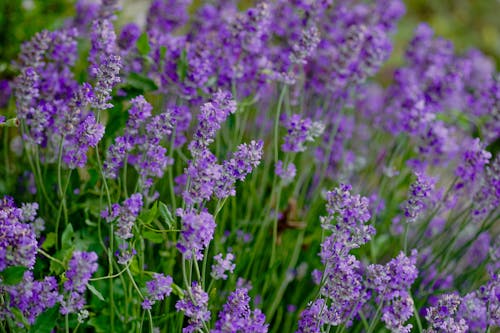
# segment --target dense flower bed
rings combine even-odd
[[[119,9],[115,0],[77,1],[75,15],[56,30],[40,32],[24,44],[15,65],[19,74],[14,80],[2,82],[0,128],[3,138],[1,171],[5,176],[0,204],[0,326],[3,331],[192,332],[492,332],[500,326],[500,163],[497,146],[500,135],[500,78],[492,61],[475,49],[458,55],[451,42],[436,36],[427,24],[419,24],[407,46],[404,62],[386,87],[372,79],[392,54],[392,37],[405,10],[402,0],[260,1],[245,10],[226,0],[194,5],[188,0],[153,0],[144,27],[131,23],[118,28],[115,23]]]

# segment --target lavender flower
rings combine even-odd
[[[288,163],[288,164],[284,169],[283,163],[280,159],[276,164],[275,169],[275,174],[279,176],[282,180],[283,185],[286,185],[292,182],[296,175],[296,168],[294,163]]]
[[[68,269],[66,272],[66,277],[67,279],[64,284],[64,289],[65,293],[64,297],[61,301],[61,307],[60,312],[64,315],[69,313],[73,313],[84,308],[85,302],[84,293],[89,280],[98,267],[97,260],[98,258],[96,253],[92,252],[75,251],[69,263]]]
[[[367,269],[367,285],[377,292],[377,302],[385,304],[382,310],[382,320],[392,332],[410,332],[412,324],[403,325],[413,315],[413,301],[408,291],[412,284],[418,276],[418,272],[416,266],[416,259],[417,251],[413,250],[410,258],[400,252],[397,258],[392,260],[384,266],[378,265],[370,265]]]
[[[21,312],[29,324],[33,324],[38,316],[47,309],[52,307],[62,299],[58,292],[58,285],[56,279],[50,275],[40,281],[34,280],[33,271],[26,271],[20,283],[10,286],[0,286],[0,292],[6,292],[9,296],[10,301],[5,309],[0,310],[0,317],[3,321],[7,317],[14,318],[14,314],[9,309],[16,309]],[[22,322],[17,322],[20,327],[24,326]]]
[[[313,53],[320,41],[319,31],[315,24],[311,24],[311,25],[302,31],[302,34],[298,42],[292,46],[293,53],[289,56],[292,63],[301,64],[305,64],[307,63],[306,59]]]
[[[489,160],[492,156],[490,152],[484,150],[479,139],[474,139],[463,153],[461,157],[461,161],[460,165],[456,169],[455,174],[459,177],[464,184],[475,182],[478,177],[478,175],[482,173],[485,165],[489,163]]]
[[[147,294],[142,304],[143,309],[150,310],[152,306],[156,301],[160,301],[169,296],[172,291],[171,284],[172,286],[173,281],[172,277],[157,273],[153,273],[153,280],[146,282]]]
[[[24,211],[16,207],[12,198],[8,196],[4,196],[0,203],[0,271],[12,266],[24,266],[32,269],[35,263],[38,246],[33,228],[29,225],[21,222],[25,220]],[[30,219],[32,216],[28,216]]]
[[[187,298],[178,301],[175,306],[178,311],[182,311],[189,319],[189,325],[183,329],[183,333],[192,333],[202,329],[203,325],[210,320],[211,314],[208,308],[208,302],[209,298],[207,293],[203,291],[202,287],[195,281],[190,289],[186,294]]]
[[[230,195],[234,196],[236,192],[235,191],[234,185],[237,180],[243,181],[247,175],[252,172],[253,169],[259,165],[263,152],[263,141],[251,141],[250,144],[242,144],[238,146],[237,150],[229,160],[224,161],[222,168],[222,173],[221,177],[217,182],[217,187],[214,194],[220,199],[224,198]]]
[[[198,117],[199,121],[198,127],[194,135],[193,141],[189,145],[189,149],[194,158],[197,156],[214,141],[216,133],[228,116],[236,111],[236,103],[229,92],[217,91],[213,96],[210,102],[206,103],[202,106]]]
[[[353,188],[349,185],[342,184],[332,191],[327,193],[327,203],[326,208],[329,215],[326,217],[321,217],[322,228],[326,230],[332,230],[338,238],[347,241],[346,245],[353,248],[361,245],[369,241],[374,233],[375,235],[375,229],[369,225],[364,224],[370,220],[371,216],[369,209],[368,199],[359,195],[351,195],[350,191]],[[332,225],[333,220],[338,222]]]
[[[411,184],[408,195],[408,199],[404,206],[404,214],[408,221],[413,223],[428,206],[432,199],[432,193],[434,186],[435,181],[431,178],[421,173],[415,173],[416,177],[417,177],[416,182]]]
[[[119,238],[126,239],[133,238],[132,229],[137,218],[142,208],[143,204],[143,198],[142,194],[138,193],[133,193],[129,198],[125,200],[121,206],[118,204],[113,204],[111,208],[111,213],[107,208],[101,212],[101,217],[105,218],[109,223],[116,219],[117,227],[115,233]]]
[[[302,312],[298,324],[298,329],[295,333],[321,333],[321,327],[324,325],[323,314],[326,308],[325,301],[322,297],[313,302],[308,304],[307,308]]]
[[[469,328],[464,319],[456,318],[458,308],[461,303],[461,300],[459,296],[455,294],[445,294],[439,298],[436,306],[432,306],[427,309],[425,318],[429,321],[430,327],[425,332],[431,333],[438,332],[450,332],[463,333],[467,332]]]
[[[304,118],[303,120],[299,114],[295,114],[285,119],[284,125],[287,129],[287,135],[285,138],[285,143],[283,143],[281,147],[284,152],[300,152],[305,150],[304,143],[314,141],[316,137],[320,136],[323,132],[325,126],[320,122],[314,122],[309,118]]]
[[[216,225],[213,216],[207,212],[202,212],[198,214],[180,209],[177,210],[177,215],[181,217],[182,221],[182,226],[181,237],[177,245],[177,247],[185,257],[188,260],[192,259],[201,260],[203,259],[203,249],[208,246],[213,237],[214,232]]]
[[[226,271],[233,273],[234,270],[236,266],[233,262],[234,258],[234,256],[232,253],[228,253],[224,259],[221,252],[218,255],[214,256],[214,260],[216,263],[212,265],[212,269],[211,276],[216,280],[217,280],[221,279],[226,280],[228,276],[227,277]]]
[[[111,98],[110,94],[113,87],[120,82],[119,73],[121,66],[121,59],[117,52],[116,37],[111,21],[104,19],[99,19],[93,22],[91,38],[91,50],[89,56],[89,61],[90,65],[89,72],[96,79],[95,96],[92,102],[92,106],[98,110],[103,110],[112,107],[112,104],[108,103]]]
[[[204,148],[201,151],[197,151],[195,159],[190,161],[185,171],[186,178],[189,178],[188,186],[182,195],[188,205],[192,205],[196,203],[200,203],[204,200],[209,200],[213,194],[216,187],[223,175],[223,166],[217,163],[217,158],[208,149]]]
[[[265,315],[258,309],[252,311],[249,304],[250,298],[248,295],[248,290],[245,288],[239,288],[230,294],[219,315],[215,327],[211,332],[216,333],[249,332],[247,333],[266,333],[268,330],[268,324],[265,323]]]

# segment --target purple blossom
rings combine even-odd
[[[104,110],[113,106],[108,102],[111,98],[111,91],[116,84],[120,82],[119,72],[122,66],[120,57],[117,50],[116,37],[111,21],[104,19],[98,19],[93,22],[91,37],[91,48],[89,56],[89,60],[90,66],[89,71],[90,75],[96,79],[95,92],[95,96],[92,102],[92,106],[98,110]]]
[[[228,333],[237,332],[260,333],[266,333],[268,330],[268,324],[265,323],[265,316],[259,309],[251,310],[249,305],[250,299],[247,288],[239,288],[230,294],[219,315],[214,328],[210,333]]]
[[[349,185],[341,184],[340,186],[327,193],[327,203],[326,208],[328,213],[328,217],[321,217],[322,228],[326,230],[332,230],[335,236],[347,242],[345,244],[352,248],[357,247],[369,241],[375,233],[375,229],[370,225],[364,224],[370,221],[371,215],[369,209],[369,203],[368,199],[359,195],[351,195],[350,191],[353,188]]]
[[[413,301],[408,291],[418,275],[418,271],[416,267],[416,261],[417,251],[413,250],[411,256],[407,257],[403,252],[384,266],[380,265],[370,265],[367,269],[367,285],[377,293],[377,302],[382,302],[386,305],[382,309],[382,320],[392,332],[410,332],[412,324],[403,325],[413,314]]]
[[[235,256],[231,253],[228,253],[224,259],[221,252],[214,257],[215,264],[212,265],[212,269],[211,276],[216,280],[223,279],[221,280],[226,280],[228,276],[227,277],[226,271],[232,273],[236,266],[233,262]]]
[[[297,43],[292,46],[292,52],[290,56],[290,62],[298,64],[304,64],[308,63],[306,59],[314,52],[320,41],[319,30],[315,24],[311,24],[311,25],[303,30],[300,38]]]
[[[290,162],[285,168],[283,164],[283,163],[280,159],[276,164],[275,169],[275,174],[279,176],[282,180],[284,186],[292,182],[296,175],[296,169],[295,164]]]
[[[96,253],[92,252],[75,251],[69,263],[66,273],[66,280],[64,284],[64,289],[65,293],[64,297],[61,301],[61,307],[60,312],[64,315],[69,313],[73,313],[84,308],[85,302],[84,293],[89,280],[98,267],[97,260],[98,258]]]
[[[473,183],[477,180],[478,176],[484,172],[484,168],[486,164],[488,164],[491,157],[491,153],[483,149],[483,147],[479,139],[476,138],[469,144],[462,154],[460,163],[456,169],[455,173],[461,180],[465,184],[469,184]]]
[[[445,294],[439,299],[436,306],[432,306],[426,309],[426,313],[425,317],[429,323],[430,327],[426,332],[432,333],[436,332],[450,332],[463,333],[467,332],[469,328],[465,320],[461,318],[457,318],[457,310],[462,301],[458,295],[454,294]]]
[[[33,212],[28,213],[31,216],[24,216],[26,210],[21,209],[16,207],[12,198],[8,196],[4,196],[0,203],[0,271],[12,266],[22,266],[32,269],[35,263],[38,246],[34,229],[31,225],[23,223],[26,217],[29,218],[33,217]]]
[[[403,206],[404,208],[404,214],[408,222],[414,222],[427,207],[432,203],[433,197],[432,193],[434,188],[435,180],[429,177],[422,173],[415,173],[417,180],[411,184],[408,193],[408,199]]]
[[[194,160],[189,161],[188,166],[185,170],[185,174],[188,181],[188,185],[185,191],[183,191],[182,196],[188,205],[192,205],[196,203],[200,203],[204,200],[209,200],[213,194],[215,189],[223,174],[223,166],[217,163],[217,158],[209,150],[204,148],[203,150],[197,152],[196,157]]]
[[[228,196],[234,196],[236,193],[234,186],[235,182],[238,180],[242,181],[256,167],[260,164],[263,152],[263,141],[251,141],[250,144],[240,144],[237,149],[237,151],[233,153],[232,157],[224,162],[222,166],[222,173],[221,177],[217,182],[215,194],[219,200]]]
[[[113,204],[110,212],[108,208],[101,212],[101,217],[105,218],[109,222],[116,220],[116,227],[115,234],[120,238],[124,239],[128,239],[133,237],[132,230],[135,222],[142,208],[143,204],[143,198],[142,194],[138,193],[133,193],[129,198],[125,200],[121,206],[118,204]]]
[[[54,277],[50,276],[45,277],[44,280],[38,281],[34,279],[32,271],[26,271],[21,282],[15,285],[9,286],[0,286],[0,292],[6,292],[9,296],[10,301],[5,309],[0,310],[0,318],[4,320],[7,317],[14,318],[14,314],[9,309],[16,309],[20,311],[26,319],[29,324],[33,324],[38,316],[47,309],[52,307],[62,299],[58,292],[58,285],[56,280]],[[22,327],[24,323],[18,322],[17,324]]]
[[[314,122],[309,118],[301,118],[301,115],[295,114],[285,119],[284,124],[287,130],[287,135],[284,142],[281,147],[284,152],[301,152],[305,150],[305,143],[314,141],[316,137],[320,136],[323,132],[325,126],[320,122]]]
[[[147,293],[144,300],[142,304],[143,309],[150,310],[152,306],[156,301],[160,301],[169,296],[172,291],[172,286],[173,281],[172,277],[157,273],[153,273],[153,279],[146,283]]]
[[[177,215],[181,217],[182,225],[181,237],[176,247],[179,249],[186,259],[190,260],[192,259],[201,260],[203,259],[203,255],[202,251],[208,246],[213,237],[216,225],[213,216],[207,212],[202,212],[198,214],[180,209],[177,210]]]
[[[211,314],[208,308],[208,304],[209,298],[207,293],[203,291],[202,287],[195,280],[190,289],[186,294],[186,298],[182,299],[177,302],[175,306],[178,311],[182,311],[189,319],[189,325],[183,329],[183,333],[193,333],[198,331],[202,329],[203,325],[210,320]]]
[[[189,149],[194,158],[197,156],[213,142],[215,138],[216,132],[220,129],[221,125],[229,115],[235,112],[237,107],[236,103],[229,92],[222,91],[218,90],[213,96],[210,102],[203,104],[198,117],[199,123],[193,138],[193,140],[189,145]]]
[[[298,324],[298,329],[295,333],[321,333],[321,328],[324,324],[323,313],[326,309],[325,300],[320,298],[313,302],[308,304],[307,308],[302,312]]]
[[[361,307],[366,302],[367,296],[360,271],[361,263],[352,255],[348,254],[350,248],[344,245],[344,241],[339,242],[336,236],[332,235],[325,239],[321,246],[320,256],[325,267],[323,274],[323,279],[324,283],[321,288],[320,293],[325,299],[331,302],[330,306],[324,310],[323,317],[325,324],[336,326],[343,324],[349,324]]]
[[[481,220],[500,206],[500,155],[497,155],[490,165],[487,166],[484,176],[481,180],[481,184],[478,191],[474,194],[474,201],[473,218],[476,220]]]

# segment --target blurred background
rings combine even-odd
[[[401,63],[403,51],[415,28],[419,22],[425,21],[434,29],[436,33],[452,41],[458,51],[462,52],[472,47],[476,47],[495,60],[497,67],[500,63],[500,0],[403,0],[407,7],[407,13],[400,23],[398,31],[395,37],[395,47],[393,56],[386,67],[385,71]],[[0,0],[0,79],[8,79],[16,74],[12,67],[11,63],[17,56],[22,42],[28,39],[35,33],[43,29],[54,29],[62,25],[66,19],[74,14],[74,5],[77,0]],[[122,24],[132,21],[143,23],[150,0],[120,0],[123,10],[120,14],[118,23]],[[244,0],[239,3],[243,7],[251,6],[252,0]],[[203,0],[193,0],[192,11],[201,4]]]

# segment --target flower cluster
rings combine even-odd
[[[133,237],[132,230],[135,222],[142,208],[143,204],[143,198],[140,193],[136,193],[131,195],[128,199],[124,200],[122,205],[117,204],[113,204],[110,212],[108,208],[101,212],[101,217],[105,218],[109,222],[116,220],[117,229],[115,230],[115,234],[119,237],[123,239],[128,239]]]
[[[200,260],[204,258],[202,252],[204,248],[208,246],[213,237],[216,225],[213,216],[207,212],[202,212],[198,214],[180,209],[177,210],[177,215],[181,217],[182,225],[181,238],[177,244],[177,248],[179,249],[186,259],[193,259]]]
[[[84,308],[85,300],[84,294],[89,280],[98,267],[97,260],[97,254],[93,252],[89,252],[75,251],[69,263],[68,269],[66,272],[66,280],[64,283],[64,296],[61,302],[61,306],[60,310],[61,314],[74,313]]]
[[[247,332],[252,333],[264,333],[268,332],[268,324],[265,323],[265,315],[258,309],[252,311],[250,308],[250,297],[249,297],[247,288],[239,288],[230,294],[219,315],[214,327],[213,333]]]
[[[378,296],[378,303],[384,304],[382,311],[382,320],[386,325],[387,328],[393,332],[411,332],[412,324],[403,325],[413,315],[413,299],[409,293],[409,289],[419,274],[416,267],[416,250],[412,250],[411,258],[402,253],[385,265],[370,265],[367,269],[367,286],[375,291]]]
[[[232,273],[233,273],[234,270],[236,266],[233,262],[234,258],[234,256],[232,253],[228,253],[224,259],[221,252],[218,255],[214,256],[214,260],[216,263],[212,265],[212,269],[211,276],[216,280],[217,280],[221,279],[226,280],[228,276],[227,277],[226,271]]]
[[[33,220],[36,209],[29,209],[30,206],[26,206],[22,209],[15,206],[13,198],[5,195],[0,202],[0,272],[9,267],[16,266],[23,266],[29,268],[33,268],[36,259],[36,255],[38,248],[38,243],[35,234],[34,229],[31,224],[23,223]],[[31,208],[34,208],[36,204],[32,204]]]
[[[204,292],[200,284],[195,281],[190,288],[186,294],[186,298],[178,301],[175,306],[178,311],[182,311],[189,319],[189,325],[183,329],[183,333],[189,333],[196,332],[202,329],[203,325],[210,320],[211,313],[208,309],[208,303],[209,299],[208,294]]]
[[[146,282],[147,294],[142,304],[142,309],[151,310],[152,306],[156,301],[160,301],[169,296],[172,291],[172,286],[173,281],[172,277],[157,273],[153,273],[153,280]]]

